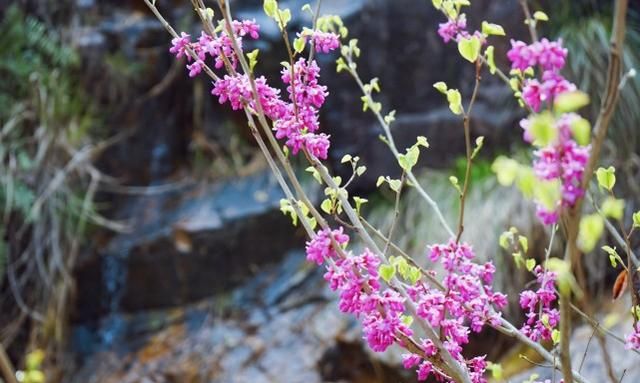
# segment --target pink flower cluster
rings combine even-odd
[[[535,157],[533,167],[536,175],[539,179],[548,181],[556,179],[560,181],[562,190],[562,198],[552,210],[538,203],[537,214],[543,223],[549,225],[557,222],[562,208],[574,206],[577,200],[583,196],[584,192],[581,187],[581,183],[585,167],[589,158],[590,146],[581,146],[572,138],[571,125],[580,117],[574,114],[565,114],[558,119],[555,124],[558,134],[558,138],[547,146],[534,152]],[[561,40],[553,41],[543,38],[541,41],[528,45],[521,41],[511,41],[512,47],[507,55],[512,64],[512,68],[522,70],[538,66],[542,71],[541,79],[530,78],[524,81],[522,92],[523,101],[535,112],[540,111],[543,105],[552,106],[555,97],[563,93],[576,90],[575,85],[566,80],[559,72],[566,64],[567,50],[563,48]],[[534,141],[529,131],[530,122],[527,118],[519,122],[524,131],[524,139],[529,142]]]
[[[193,58],[187,51],[189,47],[198,58],[192,63],[187,65],[190,77],[194,77],[200,73],[204,67],[204,63],[208,55],[214,59],[215,64],[215,68],[219,69],[224,66],[224,58],[226,57],[233,68],[236,69],[238,60],[234,52],[232,39],[227,33],[224,27],[220,34],[214,37],[202,32],[200,37],[197,42],[191,42],[191,35],[182,32],[180,37],[173,38],[170,53],[175,54],[178,59],[186,55],[187,61],[191,62]],[[242,37],[249,36],[254,39],[259,39],[259,26],[254,20],[234,21],[232,23],[232,27],[237,37],[236,41],[241,49],[242,45]]]
[[[311,33],[311,39],[315,48],[316,52],[328,53],[336,49],[340,46],[340,42],[339,37],[337,34],[330,32],[324,32],[316,30]]]
[[[520,306],[527,311],[527,320],[521,330],[524,334],[534,341],[549,340],[552,338],[552,332],[559,322],[559,314],[558,310],[551,307],[557,299],[557,293],[555,288],[555,284],[557,276],[556,272],[546,271],[539,265],[534,270],[539,287],[536,291],[530,290],[523,291],[520,295]]]
[[[328,94],[326,87],[318,84],[320,69],[315,61],[307,62],[303,57],[294,64],[292,80],[291,68],[285,67],[282,73],[282,82],[288,86],[289,102],[282,100],[280,96],[280,90],[269,86],[263,76],[254,79],[261,107],[266,115],[274,122],[275,135],[279,139],[286,139],[286,145],[296,154],[303,149],[319,159],[327,159],[330,143],[329,136],[323,133],[316,133],[319,129],[318,112]],[[173,39],[170,52],[178,58],[185,56],[190,63],[187,67],[190,77],[198,76],[204,68],[208,56],[212,57],[216,69],[223,68],[227,59],[233,72],[214,82],[211,93],[216,96],[221,104],[229,102],[233,110],[242,109],[245,105],[256,111],[259,106],[254,98],[250,80],[247,74],[236,73],[238,59],[234,51],[232,38],[223,29],[218,36],[211,36],[203,32],[197,42],[192,42],[190,36],[182,31],[181,36]],[[232,25],[238,47],[242,48],[243,37],[249,36],[254,39],[259,38],[259,25],[253,20],[234,21]],[[329,52],[340,46],[339,37],[334,33],[311,31],[310,35],[318,52]],[[198,57],[195,61],[189,53],[188,48]]]
[[[486,366],[483,356],[466,362],[462,354],[462,346],[468,343],[470,330],[479,333],[487,322],[497,326],[501,321],[501,316],[494,308],[500,309],[506,306],[507,300],[504,294],[492,291],[491,286],[495,269],[491,262],[480,265],[472,261],[475,255],[471,247],[467,244],[451,241],[445,245],[435,245],[430,247],[429,259],[433,262],[440,262],[446,273],[443,280],[444,291],[430,287],[420,282],[408,289],[409,296],[417,304],[417,315],[426,321],[443,335],[443,344],[456,360],[467,363],[473,382],[486,382],[483,376]],[[422,360],[419,356],[410,354],[405,357],[405,366],[419,366],[417,370],[419,380],[425,380],[434,369],[430,361]],[[431,341],[423,341],[423,348],[427,356],[433,348]]]
[[[571,127],[580,117],[573,113],[568,113],[559,117],[554,124],[558,134],[557,141],[534,152],[534,159],[533,168],[537,178],[548,181],[557,179],[561,181],[562,198],[555,209],[549,210],[541,205],[536,206],[538,216],[544,224],[552,224],[558,222],[560,208],[574,206],[578,199],[584,195],[584,190],[580,187],[585,168],[588,162],[590,146],[581,146],[572,139]],[[529,131],[530,125],[530,119],[523,119],[520,124],[524,131],[524,139],[531,143],[533,139]]]
[[[450,41],[459,41],[460,39],[467,38],[474,36],[478,37],[480,41],[484,44],[485,42],[485,37],[481,32],[477,31],[470,33],[467,30],[467,23],[465,14],[460,14],[454,19],[449,19],[447,22],[439,24],[438,33],[445,43],[448,43]]]
[[[318,80],[320,69],[315,61],[307,62],[304,58],[300,58],[293,66],[293,80],[291,74],[291,68],[283,68],[281,78],[284,84],[288,84],[287,89],[291,103],[287,105],[282,116],[275,120],[274,127],[278,139],[287,139],[286,144],[295,154],[304,147],[309,152],[318,158],[326,159],[329,146],[329,136],[323,133],[316,133],[319,128],[318,117],[318,110],[323,104],[328,93],[326,87],[319,84]]]
[[[325,230],[319,231],[314,238],[307,242],[306,251],[308,260],[321,264],[325,261],[327,271],[324,277],[332,290],[340,292],[339,309],[343,312],[353,314],[361,320],[363,328],[363,336],[373,351],[382,352],[397,341],[398,336],[412,336],[412,331],[401,319],[405,310],[404,299],[396,291],[389,289],[381,289],[378,271],[380,264],[380,259],[366,248],[359,256],[350,254],[346,257],[340,257],[332,247],[331,237],[339,245],[344,246],[348,243],[349,237],[343,233],[343,228],[331,231]]]
[[[444,23],[439,23],[438,33],[445,43],[447,43],[452,40],[457,41],[460,35],[466,32],[467,25],[466,24],[466,15],[462,14],[456,19],[451,19]]]
[[[563,48],[561,40],[553,41],[544,38],[529,45],[521,41],[511,40],[512,49],[508,51],[507,56],[512,63],[512,68],[522,70],[539,65],[545,71],[549,70],[553,71],[557,71],[563,68],[566,62],[567,53],[567,49]]]
[[[551,105],[555,97],[560,94],[568,91],[572,91],[576,89],[575,85],[571,83],[564,78],[559,73],[566,63],[567,49],[563,48],[561,40],[553,41],[543,38],[541,41],[528,45],[521,41],[511,41],[512,46],[507,55],[512,64],[512,68],[524,71],[528,68],[540,67],[542,71],[541,82],[537,79],[528,79],[524,81],[522,93],[522,97],[526,105],[536,112],[540,111],[543,104]]]
[[[625,348],[629,350],[636,350],[640,351],[640,322],[638,322],[634,327],[632,332],[625,338]]]

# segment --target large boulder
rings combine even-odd
[[[287,250],[303,243],[302,233],[291,226],[291,220],[279,211],[279,202],[284,196],[274,178],[267,171],[252,176],[213,184],[185,186],[169,192],[139,197],[132,200],[118,213],[123,217],[134,217],[128,222],[132,231],[114,237],[95,254],[81,259],[76,270],[78,285],[77,321],[84,321],[117,311],[130,312],[154,308],[182,305],[225,291],[241,282],[259,266],[281,259]]]

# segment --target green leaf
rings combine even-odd
[[[477,36],[473,36],[469,38],[463,38],[459,40],[458,45],[458,49],[463,58],[473,63],[477,60],[481,47],[481,43]]]
[[[601,209],[604,215],[611,218],[618,220],[622,220],[624,215],[624,209],[625,201],[621,199],[617,199],[613,197],[609,196],[605,200],[602,205]]]
[[[265,14],[274,19],[278,10],[278,5],[276,0],[264,0],[263,7]]]
[[[400,191],[401,185],[402,185],[400,180],[394,179],[388,179],[387,181],[391,189],[397,193]]]
[[[306,43],[306,38],[304,37],[299,37],[295,39],[294,38],[293,47],[295,52],[298,53],[302,53],[304,50]]]
[[[253,70],[256,65],[258,61],[257,58],[259,53],[259,49],[254,49],[254,50],[246,54],[249,59],[250,70],[253,71]]]
[[[348,70],[349,68],[344,60],[344,58],[343,57],[339,57],[336,61],[337,66],[336,67],[337,74],[344,70]]]
[[[462,191],[459,185],[459,183],[458,178],[454,176],[450,176],[449,179],[449,180],[453,187],[457,190],[459,194],[462,194]]]
[[[510,241],[512,241],[514,236],[513,232],[509,231],[505,231],[500,235],[499,240],[499,244],[503,249],[508,250],[510,246]]]
[[[528,258],[525,263],[526,269],[530,272],[535,268],[536,264],[535,259],[531,258]]]
[[[420,280],[421,276],[421,272],[418,268],[411,266],[409,269],[408,277],[408,281],[409,281],[411,285],[414,285]]]
[[[314,166],[310,166],[305,169],[305,170],[310,173],[317,182],[322,185],[322,183],[323,183],[320,175],[316,168],[312,167]]]
[[[577,143],[583,146],[587,146],[589,144],[591,136],[591,126],[588,120],[580,117],[571,125],[571,131],[573,136]]]
[[[379,176],[376,182],[376,187],[380,187],[385,181],[386,183],[386,180],[384,176]]]
[[[587,253],[593,250],[600,238],[604,229],[604,222],[602,217],[597,214],[590,214],[592,215],[587,215],[582,218],[579,225],[579,230],[577,242],[579,249],[585,253]]]
[[[406,154],[398,154],[398,162],[402,169],[408,172],[416,165],[419,157],[419,150],[417,146],[413,146],[407,150]]]
[[[446,94],[447,90],[447,86],[444,82],[440,81],[441,82],[435,82],[437,83],[433,84],[433,87],[443,94]]]
[[[491,166],[491,170],[496,174],[498,182],[503,186],[509,186],[513,184],[516,179],[518,175],[518,171],[520,166],[517,161],[504,156],[500,155],[494,161]]]
[[[633,213],[632,217],[633,223],[633,228],[640,228],[640,211]]]
[[[351,162],[352,158],[353,157],[349,154],[345,154],[342,158],[341,160],[341,164],[342,162],[343,164],[349,162]]]
[[[516,181],[516,187],[520,190],[524,197],[529,198],[533,198],[535,190],[535,186],[537,183],[537,178],[532,168],[527,166],[523,166],[521,165],[518,170]]]
[[[401,315],[400,319],[405,326],[410,327],[413,322],[414,318],[412,316],[406,315]]]
[[[474,159],[479,152],[483,146],[484,140],[484,136],[478,136],[475,141],[476,145],[471,155],[471,159]]]
[[[325,199],[321,204],[321,208],[325,213],[330,214],[333,212],[333,203],[331,199]]]
[[[291,19],[291,13],[290,9],[286,9],[282,10],[278,10],[278,22],[281,30],[284,30]]]
[[[305,3],[301,9],[301,11],[305,12],[305,11],[309,12],[313,14],[313,11],[310,4],[307,3],[306,5]]]
[[[503,375],[503,370],[501,365],[497,363],[488,362],[487,367],[488,370],[491,371],[492,378],[497,381],[502,381]]]
[[[556,179],[554,180],[540,180],[535,183],[533,193],[537,201],[547,209],[547,210],[552,211],[556,209],[557,205],[561,198],[561,185],[560,180]]]
[[[613,248],[607,245],[605,245],[600,248],[603,250],[609,255],[609,259],[611,264],[614,269],[615,267],[616,269],[618,260],[621,259],[617,252],[616,248],[615,247]]]
[[[548,21],[549,19],[547,14],[541,11],[536,11],[535,13],[534,11],[533,17],[535,20],[544,21]]]
[[[489,70],[492,75],[496,73],[496,66],[494,56],[494,50],[495,50],[493,46],[488,46],[485,51],[485,55],[487,64],[489,68]]]
[[[519,234],[518,239],[520,246],[525,254],[528,252],[528,240],[526,236],[520,235]]]
[[[560,330],[557,329],[553,329],[552,332],[552,340],[555,345],[559,344],[560,340],[561,334]]]
[[[482,33],[488,36],[490,35],[505,36],[505,32],[502,26],[484,21],[482,23]]]
[[[358,166],[356,169],[356,172],[357,176],[362,176],[360,175],[364,174],[367,169],[367,167],[363,165],[362,166]]]
[[[356,207],[356,211],[359,215],[362,205],[363,205],[369,201],[367,199],[356,196],[354,196],[353,199],[355,203]]]
[[[396,268],[392,265],[384,264],[379,267],[379,274],[385,282],[389,283],[391,279],[395,276],[396,270]]]
[[[534,116],[530,120],[530,124],[529,131],[534,140],[533,145],[540,147],[544,147],[554,142],[557,138],[558,134],[558,130],[555,126],[555,121],[552,115],[548,111]]]
[[[394,120],[395,122],[395,116],[396,112],[395,110],[391,110],[384,118],[384,120],[387,125],[390,125]]]
[[[439,10],[441,8],[443,0],[432,0],[432,3],[435,8]]]
[[[596,177],[598,182],[601,187],[609,191],[612,191],[616,181],[615,173],[615,169],[612,165],[606,169],[601,167],[597,169],[596,173]]]
[[[430,146],[426,137],[422,136],[418,136],[417,139],[416,145],[421,146],[427,148]]]
[[[563,93],[557,96],[554,101],[554,108],[555,112],[559,114],[576,111],[585,106],[589,104],[589,97],[586,93],[579,91],[572,91]]]
[[[446,91],[447,99],[449,103],[449,107],[452,112],[457,115],[461,115],[463,111],[461,101],[461,96],[460,92],[456,89],[450,89]]]

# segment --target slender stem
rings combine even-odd
[[[537,42],[538,40],[537,32],[535,28],[535,21],[532,17],[531,12],[530,12],[527,0],[520,0],[520,3],[523,9],[524,15],[525,13],[526,20],[531,37],[532,41]]]
[[[433,210],[441,224],[451,238],[456,236],[447,222],[439,207],[435,201],[422,187],[415,176],[412,170],[407,170],[407,177],[411,182],[421,196]],[[388,124],[385,122],[383,117],[378,110],[372,110],[381,127],[382,127],[389,145],[389,147],[396,159],[399,155],[400,154],[396,146]],[[349,72],[352,76],[369,102],[373,104],[373,100],[369,92],[366,91],[364,85],[357,72],[349,67]],[[353,63],[350,58],[346,57],[349,63]]]
[[[560,310],[560,321],[559,325],[560,335],[560,360],[562,367],[562,371],[565,382],[574,382],[573,372],[571,366],[570,342],[571,332],[571,314],[570,310],[571,292],[561,289],[559,302]]]
[[[15,370],[5,350],[4,346],[0,342],[0,368],[2,375],[6,381],[6,383],[18,383],[15,374]]]
[[[405,180],[405,172],[403,171],[400,182],[400,187],[396,193],[394,207],[394,214],[392,222],[387,235],[387,239],[383,250],[383,254],[386,255],[388,249],[394,232],[394,230],[398,220],[400,212],[399,210],[400,198],[403,187]]]
[[[472,109],[476,99],[478,90],[480,83],[480,76],[481,62],[477,61],[476,64],[476,70],[475,83],[470,102],[468,108],[464,114],[463,121],[466,155],[466,163],[465,178],[462,190],[460,194],[460,210],[458,224],[458,228],[456,238],[456,242],[459,242],[464,230],[464,219],[466,198],[470,181],[472,162],[472,150],[471,146],[470,123]]]

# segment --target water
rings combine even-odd
[[[101,345],[108,347],[113,346],[118,338],[123,334],[125,327],[125,322],[119,313],[120,304],[124,293],[127,274],[127,269],[126,262],[128,254],[128,249],[122,249],[125,250],[106,254],[103,258],[102,266],[103,270],[102,276],[104,289],[103,300],[103,307],[106,307],[107,313],[100,323],[98,334]]]

